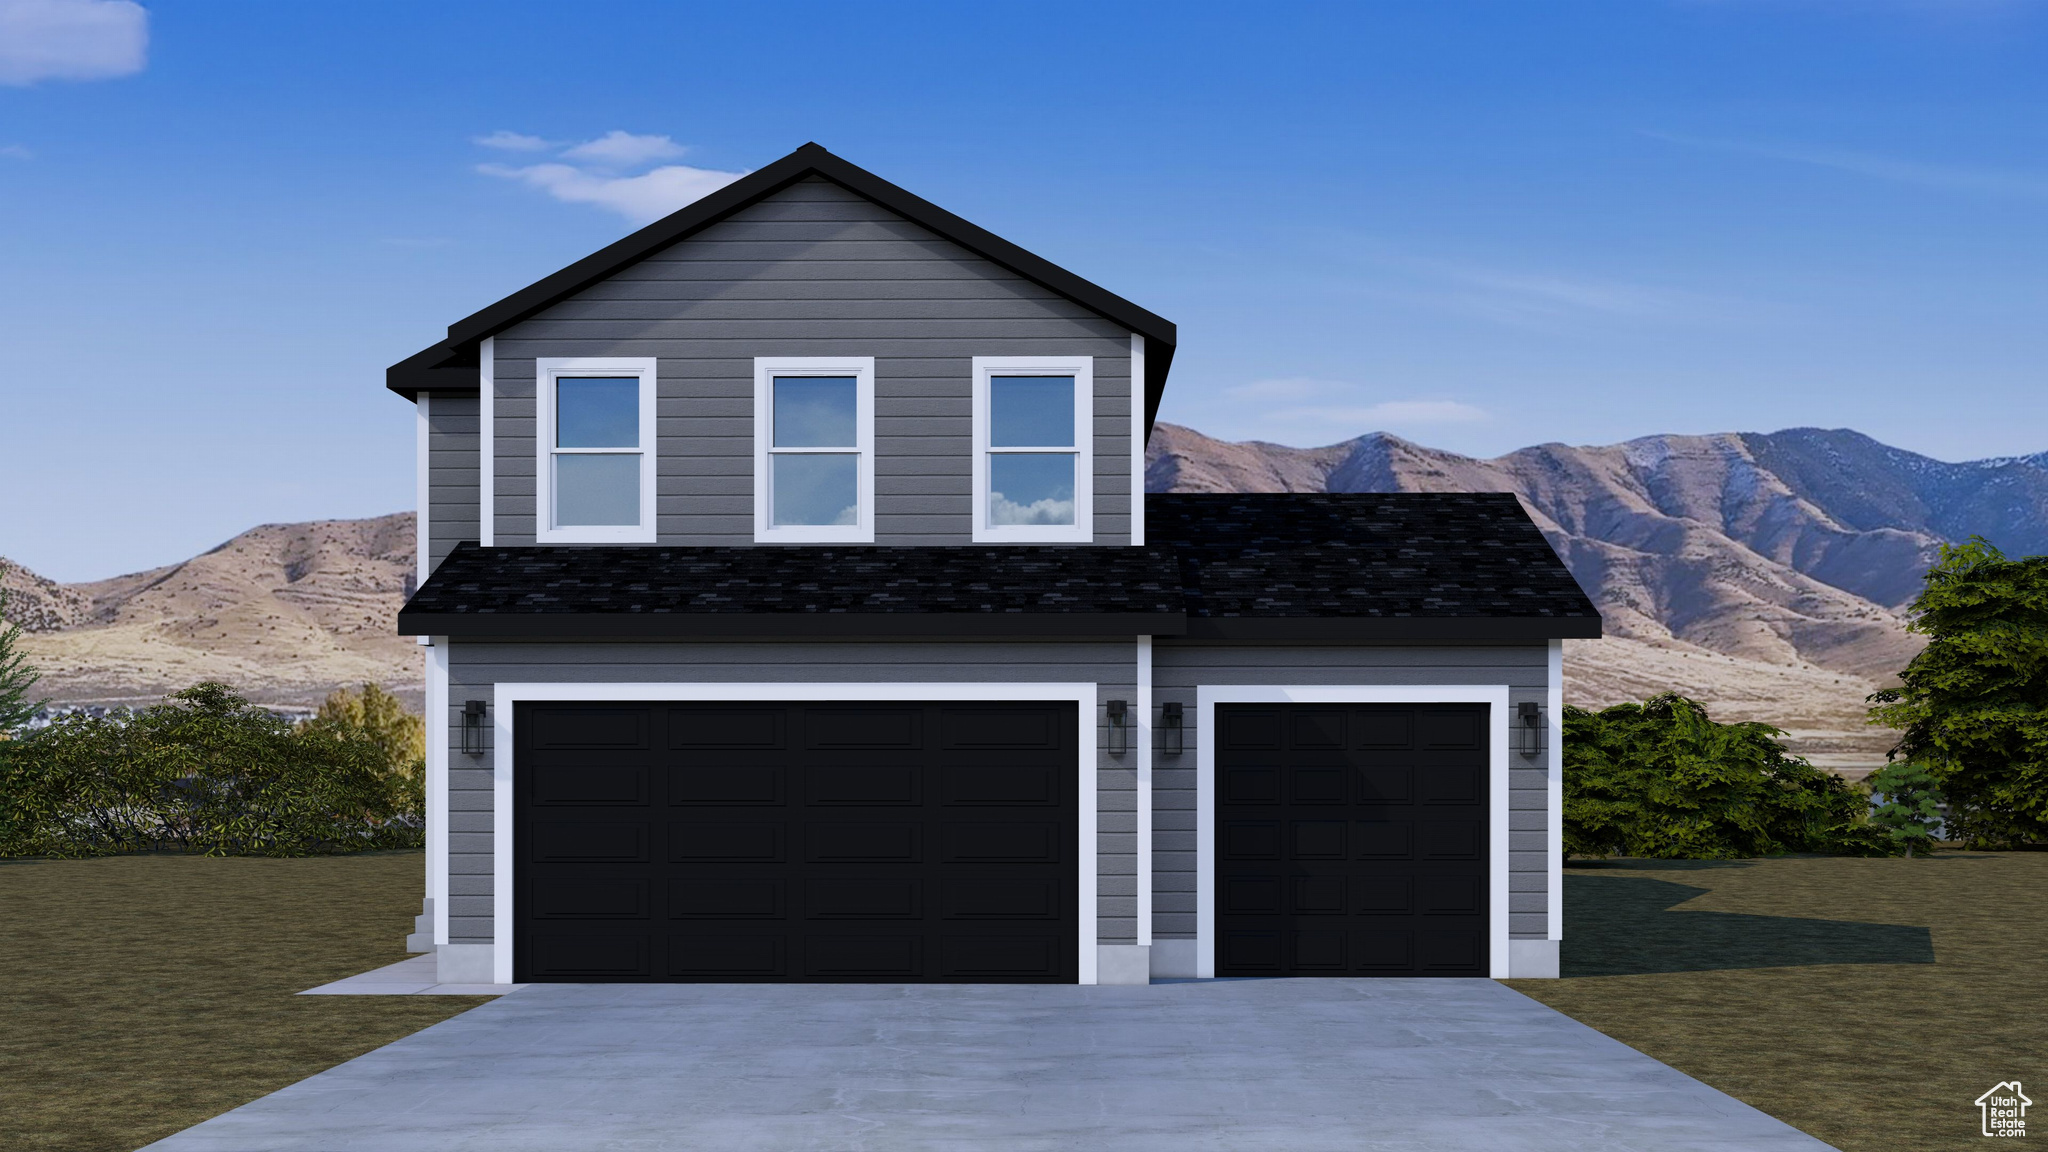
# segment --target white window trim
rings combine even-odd
[[[874,435],[874,357],[764,357],[755,359],[754,480],[755,543],[874,543],[875,534]],[[857,518],[854,525],[773,525],[771,518],[770,463],[773,433],[772,382],[776,376],[853,376],[857,382],[856,437],[858,488]]]
[[[536,543],[547,544],[655,543],[657,539],[658,511],[656,507],[657,445],[656,415],[657,363],[653,357],[625,358],[540,358],[536,360],[536,512]],[[560,377],[633,376],[639,380],[639,432],[641,524],[632,526],[553,526],[556,389]]]
[[[1092,356],[1068,357],[973,357],[972,444],[972,538],[975,543],[1093,543],[1094,458],[1092,441],[1094,396]],[[1075,450],[1076,461],[1074,525],[991,525],[988,521],[990,430],[990,376],[995,375],[1071,375],[1075,382]]]
[[[512,983],[513,844],[513,712],[517,702],[632,701],[1072,701],[1077,705],[1076,758],[1077,782],[1077,984],[1092,985],[1098,983],[1097,706],[1098,685],[1092,682],[875,683],[498,683],[493,687],[491,761],[493,784],[493,983]]]
[[[1197,810],[1196,977],[1213,978],[1216,972],[1216,848],[1215,709],[1218,704],[1255,703],[1482,703],[1489,706],[1488,866],[1489,882],[1488,931],[1489,975],[1500,980],[1510,976],[1509,771],[1509,685],[1469,685],[1315,686],[1198,685],[1195,723]]]

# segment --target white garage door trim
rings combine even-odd
[[[493,981],[510,984],[513,971],[512,941],[513,849],[512,729],[513,705],[523,702],[672,701],[1071,701],[1077,704],[1077,758],[1078,984],[1097,984],[1097,828],[1096,683],[1001,683],[576,683],[500,682],[494,688],[491,761],[493,777]]]
[[[1215,851],[1215,709],[1218,704],[1299,703],[1363,704],[1368,703],[1410,704],[1479,703],[1489,704],[1489,905],[1488,909],[1489,973],[1494,979],[1509,977],[1509,685],[1302,686],[1198,685],[1196,724],[1197,782],[1196,977],[1213,978],[1216,972]]]

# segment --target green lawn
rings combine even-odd
[[[1567,869],[1564,980],[1511,982],[1515,988],[1846,1151],[1978,1148],[1976,1096],[2006,1078],[2048,1085],[2048,853],[1942,853],[1930,859],[1785,858],[1743,862],[1633,861],[1575,864]],[[2048,1104],[2036,1123],[2048,1137]]]
[[[482,997],[295,997],[305,988],[405,958],[400,946],[421,893],[423,856],[409,851],[350,857],[279,860],[154,856],[75,861],[0,860],[0,1101],[0,1149],[126,1152],[463,1011]]]

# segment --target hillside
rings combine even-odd
[[[1146,480],[1152,491],[1507,491],[1517,493],[1602,612],[1610,639],[1567,645],[1568,699],[1595,707],[1670,686],[1707,700],[1723,718],[1763,719],[1795,732],[1795,746],[1836,768],[1866,768],[1880,762],[1891,736],[1863,725],[1864,696],[1894,675],[1920,646],[1902,615],[1941,543],[1981,533],[2016,554],[2048,551],[2048,456],[1949,464],[1895,449],[1848,430],[1799,429],[1775,433],[1648,437],[1609,447],[1542,445],[1483,460],[1436,450],[1381,433],[1314,449],[1215,440],[1189,429],[1161,423],[1151,439]]]
[[[1,560],[0,575],[13,595],[7,615],[25,628],[23,648],[45,677],[36,690],[60,703],[142,703],[202,679],[223,679],[262,703],[313,704],[337,687],[375,679],[419,704],[422,668],[417,644],[391,631],[414,560],[414,517],[405,513],[371,519],[260,526],[186,562],[94,583],[58,585]]]

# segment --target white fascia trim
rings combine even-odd
[[[657,539],[656,479],[658,474],[656,413],[657,361],[654,357],[582,358],[537,358],[536,363],[535,507],[536,543],[550,544],[654,543]],[[553,526],[553,461],[556,411],[555,392],[559,377],[594,376],[634,376],[638,383],[641,524],[632,526]]]
[[[1563,751],[1563,640],[1553,639],[1548,642],[1547,701],[1547,796],[1548,822],[1547,939],[1562,940],[1563,936]]]
[[[973,379],[972,388],[972,540],[976,543],[1093,543],[1094,459],[1093,450],[1094,399],[1093,356],[977,356],[972,358]],[[988,524],[990,379],[991,374],[1019,374],[1072,375],[1075,381],[1075,523],[1071,525],[996,526]]]
[[[876,500],[874,477],[875,376],[874,357],[845,356],[841,357],[757,357],[754,361],[755,394],[754,415],[754,539],[756,543],[874,543]],[[773,425],[772,382],[775,376],[852,376],[857,380],[856,434],[858,458],[858,486],[857,519],[854,525],[774,526],[771,521],[770,464]]]
[[[495,376],[494,337],[487,337],[479,345],[479,544],[484,547],[492,547],[495,543],[495,456],[496,438],[495,415]]]
[[[423,585],[428,578],[430,532],[429,528],[431,492],[430,479],[431,456],[430,451],[430,412],[431,392],[419,392],[416,397],[416,562],[415,587]],[[429,643],[424,637],[420,643]]]
[[[1509,977],[1509,685],[1289,686],[1198,685],[1196,717],[1197,749],[1197,977],[1214,978],[1216,969],[1215,730],[1214,709],[1219,704],[1254,703],[1481,703],[1489,706],[1489,851],[1488,967],[1491,978],[1502,979]]]
[[[429,896],[433,898],[433,941],[437,946],[449,943],[449,727],[449,639],[445,637],[433,637],[426,653],[428,669],[425,704],[427,768],[426,793],[426,830],[428,846]]]
[[[1091,985],[1098,982],[1098,830],[1096,713],[1098,688],[1093,682],[784,683],[570,683],[501,682],[494,685],[492,760],[494,798],[493,969],[495,983],[512,982],[512,814],[513,706],[519,702],[632,701],[1071,701],[1077,705],[1077,940],[1078,984]]]
[[[1133,547],[1146,544],[1145,493],[1145,470],[1146,448],[1145,423],[1145,370],[1146,340],[1141,334],[1133,333],[1131,337],[1130,369],[1131,383],[1131,448],[1130,543]]]
[[[1136,637],[1136,720],[1134,736],[1136,753],[1137,863],[1137,942],[1141,947],[1153,944],[1154,893],[1153,838],[1153,639],[1149,634]]]

